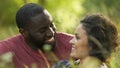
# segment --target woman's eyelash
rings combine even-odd
[[[80,39],[80,37],[76,36],[76,39]]]

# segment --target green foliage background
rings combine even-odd
[[[57,28],[57,31],[68,32],[66,33],[71,33],[73,34],[76,27],[79,23],[80,19],[86,15],[87,14],[96,13],[100,13],[107,16],[112,20],[114,21],[117,26],[119,33],[120,33],[120,16],[120,12],[119,14],[120,9],[119,4],[120,4],[120,0],[0,0],[0,40],[2,40],[9,37],[19,33],[17,27],[16,28],[15,18],[17,10],[23,5],[27,3],[37,3],[41,5],[47,9],[51,14],[53,16],[53,20]],[[113,55],[111,63],[112,68],[120,68],[120,53],[119,48]]]

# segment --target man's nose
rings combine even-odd
[[[50,26],[47,32],[46,36],[49,38],[53,37],[55,32],[53,30]]]

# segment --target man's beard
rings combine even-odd
[[[50,51],[53,51],[56,45],[55,37],[54,35],[54,40],[50,42],[45,42],[45,40],[41,40],[41,41],[35,39],[33,36],[29,35],[29,39],[32,44],[33,45],[30,45],[31,48],[35,50],[39,50],[39,49],[43,51],[45,51],[44,47],[45,45],[49,45],[51,47]]]

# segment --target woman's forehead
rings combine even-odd
[[[76,29],[75,33],[81,35],[82,34],[86,34],[85,28],[84,30],[82,23],[81,25],[80,23]]]

